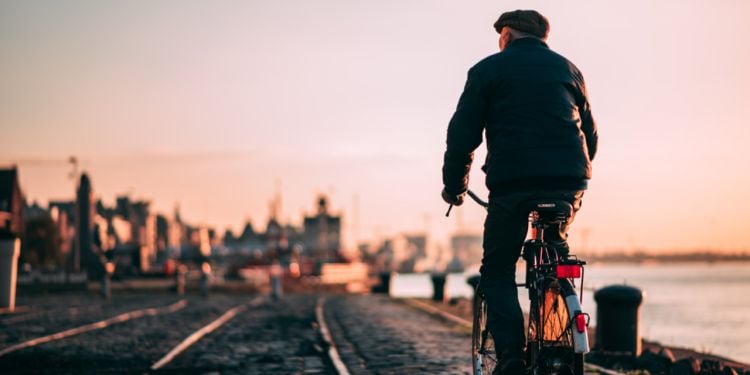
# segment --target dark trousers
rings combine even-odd
[[[519,303],[515,276],[517,263],[528,229],[528,213],[522,209],[524,203],[530,200],[541,199],[558,199],[568,201],[573,205],[574,213],[567,224],[557,230],[550,228],[545,231],[545,241],[563,244],[567,239],[567,230],[581,204],[583,191],[573,190],[538,190],[506,194],[495,196],[491,194],[484,229],[484,251],[481,269],[481,278],[480,285],[486,297],[488,308],[488,320],[487,325],[494,339],[498,356],[505,358],[521,358],[526,343],[523,314]]]

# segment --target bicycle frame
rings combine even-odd
[[[533,337],[528,337],[527,356],[529,368],[533,373],[539,371],[543,372],[566,365],[558,358],[545,358],[547,350],[551,348],[571,348],[566,350],[573,355],[573,362],[579,358],[582,372],[583,354],[589,351],[587,328],[590,318],[581,308],[583,289],[584,266],[586,262],[573,257],[561,257],[555,248],[548,245],[544,240],[545,229],[567,219],[551,220],[541,220],[539,213],[532,210],[530,214],[531,230],[531,238],[523,244],[523,257],[526,264],[526,280],[516,286],[527,288],[532,309],[540,309],[529,315],[530,320],[528,329],[529,335],[533,324],[535,333]],[[566,321],[558,328],[559,336],[554,338],[555,332],[545,332],[545,318],[541,312],[547,310],[545,293],[554,287],[565,306]],[[466,192],[475,202],[488,209],[490,205],[470,190]],[[486,332],[482,332],[480,352],[483,356],[486,339]],[[561,342],[563,335],[568,335],[572,348]],[[575,278],[581,278],[579,296],[576,292]]]

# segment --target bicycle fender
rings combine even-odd
[[[584,329],[584,332],[579,332],[574,328],[571,330],[573,334],[574,352],[577,353],[586,353],[590,351],[589,344],[587,329],[588,328]],[[576,315],[582,312],[582,310],[577,295],[572,294],[565,297],[565,300],[568,310],[571,314],[570,319],[574,319]],[[573,323],[571,320],[571,324]]]

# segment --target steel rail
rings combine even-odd
[[[73,336],[88,332],[105,328],[112,325],[143,317],[175,312],[183,308],[187,305],[187,301],[183,299],[166,307],[141,309],[123,313],[107,319],[81,326],[16,344],[0,350],[0,357],[16,351]]]
[[[151,370],[157,370],[163,367],[205,336],[209,334],[217,329],[240,313],[245,311],[249,307],[258,305],[264,300],[260,296],[255,298],[248,303],[244,303],[228,310],[218,318],[205,326],[194,332],[186,338],[151,366]]]
[[[320,332],[324,340],[328,345],[328,354],[336,370],[339,375],[350,375],[350,374],[346,366],[341,359],[329,329],[325,321],[323,308],[325,301],[324,297],[320,296],[318,299],[315,310]]]

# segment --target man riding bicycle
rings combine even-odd
[[[533,10],[517,10],[502,14],[494,25],[499,37],[500,52],[483,59],[469,70],[466,84],[448,128],[447,149],[444,155],[442,197],[448,204],[461,205],[468,186],[468,178],[474,151],[482,142],[483,132],[486,138],[488,153],[483,169],[486,173],[486,185],[490,192],[489,206],[484,228],[484,249],[480,285],[486,297],[488,308],[488,327],[493,337],[500,362],[497,368],[502,374],[522,374],[525,370],[524,356],[525,340],[523,315],[518,301],[515,277],[516,265],[527,230],[528,211],[522,210],[526,201],[545,198],[566,200],[571,203],[575,213],[580,207],[583,193],[591,176],[591,164],[597,149],[597,129],[592,115],[582,74],[570,61],[549,49],[546,42],[550,25],[545,17]],[[566,224],[545,235],[561,255],[568,255],[567,232],[572,216]]]

